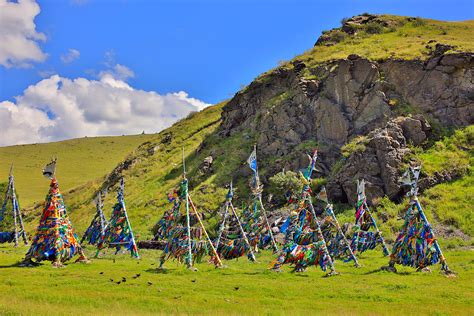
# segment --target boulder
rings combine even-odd
[[[404,135],[401,125],[405,122],[405,118],[398,118],[388,122],[386,127],[377,129],[369,133],[365,149],[351,153],[345,162],[340,171],[331,177],[328,184],[328,188],[329,194],[333,199],[347,201],[351,203],[355,202],[357,197],[356,186],[356,180],[363,179],[366,181],[366,194],[369,201],[374,198],[386,195],[392,198],[396,198],[401,194],[398,181],[400,176],[400,171],[404,156],[411,151],[406,147],[407,141]]]

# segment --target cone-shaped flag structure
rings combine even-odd
[[[410,186],[410,191],[406,194],[410,197],[410,201],[404,217],[404,223],[398,236],[395,241],[390,258],[389,266],[382,267],[383,270],[396,271],[395,264],[414,267],[421,270],[440,262],[442,271],[449,275],[455,275],[449,268],[445,257],[442,252],[433,230],[417,197],[418,191],[417,185],[420,174],[420,166],[412,167],[402,175],[401,184],[405,186]]]
[[[25,245],[27,245],[27,238],[25,230],[23,225],[22,214],[21,214],[18,200],[16,196],[16,192],[14,183],[13,168],[13,164],[10,169],[10,174],[7,188],[3,202],[0,211],[0,243],[14,242],[16,248],[18,246],[18,242],[21,236],[22,237]],[[9,203],[11,206],[11,211],[12,217],[7,219],[5,217]]]
[[[101,193],[99,192],[96,199],[96,213],[94,217],[82,238],[81,243],[82,245],[85,241],[91,245],[95,245],[105,233],[105,228],[107,224],[107,221],[102,210],[103,206],[101,195]]]
[[[48,193],[37,230],[30,248],[26,255],[25,261],[31,261],[32,258],[38,261],[48,260],[53,261],[59,264],[66,261],[79,254],[83,257],[82,250],[77,237],[73,229],[67,213],[63,198],[60,192],[57,180],[54,177],[51,181],[49,193]]]
[[[323,271],[330,269],[328,276],[338,274],[335,270],[333,261],[328,251],[327,245],[320,226],[320,221],[317,217],[312,201],[311,192],[311,178],[314,171],[317,157],[317,151],[315,150],[312,156],[309,156],[310,160],[308,167],[304,173],[300,173],[303,183],[303,187],[299,198],[291,202],[290,224],[285,224],[285,242],[279,256],[272,264],[272,269],[279,272],[283,264],[293,265],[296,272],[301,272],[310,266],[315,266],[319,265]]]
[[[351,248],[354,253],[361,253],[370,250],[375,249],[377,245],[381,244],[384,256],[389,255],[389,252],[381,232],[378,227],[373,215],[367,204],[367,199],[365,193],[365,182],[362,178],[362,181],[357,180],[357,201],[355,205],[355,224],[356,230],[353,235],[351,243]]]
[[[115,247],[117,254],[123,246],[130,251],[132,257],[139,258],[137,246],[134,237],[132,228],[128,216],[125,205],[124,196],[124,180],[122,178],[117,197],[117,202],[114,206],[112,215],[103,235],[100,239],[96,256],[96,258],[101,250],[107,247]]]

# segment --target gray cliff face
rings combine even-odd
[[[341,147],[356,136],[369,135],[368,152],[358,157],[349,157],[339,173],[329,178],[329,193],[337,200],[353,200],[355,187],[354,179],[365,176],[372,196],[388,195],[393,198],[399,194],[395,179],[400,174],[400,160],[407,153],[406,143],[421,144],[427,137],[431,128],[426,120],[434,121],[444,127],[458,127],[474,124],[474,55],[470,53],[457,53],[448,55],[440,54],[433,56],[425,62],[400,60],[371,61],[352,54],[346,59],[324,63],[308,70],[303,62],[294,62],[292,67],[281,67],[269,74],[254,81],[244,90],[240,92],[224,107],[222,124],[219,131],[220,135],[226,136],[245,131],[255,136],[261,159],[276,158],[277,162],[267,167],[267,176],[271,176],[282,168],[293,169],[303,168],[306,163],[302,144],[317,144],[320,155],[318,168],[320,176],[329,176],[332,167],[341,157]],[[407,111],[412,113],[413,119],[395,118],[408,115]],[[303,78],[309,72],[314,79]]]

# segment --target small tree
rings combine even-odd
[[[298,174],[292,171],[281,171],[269,179],[270,181],[270,191],[278,197],[282,197],[289,191],[294,194],[299,192],[302,187],[302,181]]]

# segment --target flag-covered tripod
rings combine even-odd
[[[85,232],[81,240],[82,245],[86,240],[88,244],[94,245],[105,235],[105,231],[107,223],[103,211],[102,192],[98,192],[96,199],[96,213],[89,226]],[[105,195],[105,190],[104,195]]]
[[[162,268],[165,261],[172,257],[176,258],[180,262],[184,261],[189,269],[195,270],[193,262],[200,261],[208,252],[208,246],[211,250],[212,254],[212,260],[216,267],[221,267],[222,263],[219,255],[210,238],[198,212],[189,194],[189,184],[186,175],[186,170],[184,154],[184,147],[182,152],[183,166],[183,179],[180,184],[178,194],[180,201],[174,206],[174,221],[172,227],[167,227],[165,236],[168,240],[160,260],[160,268]],[[184,202],[185,206],[186,226],[181,225],[180,220],[181,215],[179,212],[179,206]],[[199,227],[192,227],[192,220],[198,223]],[[206,240],[200,240],[203,233]]]
[[[378,244],[382,245],[384,256],[390,255],[381,231],[379,229],[371,211],[367,204],[365,192],[365,180],[359,181],[358,179],[357,184],[357,197],[358,199],[355,206],[356,211],[355,216],[356,220],[355,221],[356,231],[353,236],[351,243],[351,248],[354,253],[361,252],[361,253],[375,248]],[[370,231],[371,227],[376,231],[374,232]]]
[[[258,171],[257,159],[256,144],[247,161],[251,170],[253,171],[253,175],[251,187],[252,197],[252,208],[244,212],[245,221],[244,226],[251,238],[255,237],[259,239],[258,244],[259,248],[265,248],[268,242],[270,242],[274,252],[278,252],[278,247],[274,238],[273,234],[262,199],[263,186],[260,182]],[[266,230],[267,234],[261,234]],[[259,222],[263,219],[263,223]]]
[[[321,190],[317,196],[317,198],[325,203],[325,213],[329,218],[329,222],[336,227],[336,234],[332,234],[330,227],[326,229],[323,228],[323,234],[327,243],[328,249],[330,254],[333,259],[337,258],[341,258],[348,257],[345,261],[353,260],[356,267],[360,267],[359,263],[356,257],[351,248],[350,243],[347,239],[334,213],[333,209],[333,205],[329,203],[326,190],[324,185]]]
[[[311,179],[317,158],[317,152],[315,149],[313,156],[309,156],[310,162],[304,174],[300,174],[303,181],[303,187],[299,198],[294,205],[295,209],[291,212],[289,227],[285,229],[285,243],[279,256],[273,263],[272,269],[278,272],[283,264],[290,264],[294,265],[297,272],[304,271],[308,266],[315,265],[319,265],[323,271],[330,269],[328,276],[337,274],[333,261],[329,253],[326,242],[321,229],[320,223],[316,215],[311,196]]]
[[[97,251],[95,257],[98,257],[101,250],[107,247],[116,249],[116,255],[123,247],[130,251],[132,257],[139,259],[139,255],[132,228],[128,216],[124,199],[124,179],[122,178],[120,182],[120,185],[117,196],[117,202],[114,206],[111,218],[106,226],[105,231],[101,236],[97,245]]]
[[[0,226],[2,230],[8,227],[13,226],[13,230],[0,231],[0,243],[13,242],[17,248],[20,235],[25,245],[27,245],[27,238],[23,223],[22,214],[21,214],[18,200],[16,196],[14,181],[13,170],[13,164],[10,169],[9,179],[7,189],[2,206],[0,210]],[[11,203],[11,208],[13,223],[10,223],[5,220],[5,213],[7,209],[9,202]]]
[[[51,179],[50,189],[46,199],[38,227],[29,250],[20,266],[29,266],[34,265],[33,258],[37,262],[45,260],[52,261],[55,267],[60,267],[65,261],[70,260],[76,253],[81,257],[76,261],[83,262],[88,262],[83,252],[78,239],[73,229],[55,176],[56,159],[51,162],[47,165],[43,171],[43,175]]]
[[[417,167],[410,167],[408,171],[403,175],[401,182],[403,186],[408,186],[410,189],[407,194],[410,198],[409,204],[405,214],[404,223],[400,232],[394,244],[390,258],[389,266],[381,267],[385,270],[396,272],[395,264],[414,267],[419,271],[429,269],[428,266],[441,262],[441,270],[448,275],[455,275],[449,268],[446,259],[443,254],[430,224],[417,197],[418,193],[418,189],[417,185],[420,173],[420,166]]]
[[[229,186],[229,190],[226,196],[226,200],[224,206],[224,213],[223,218],[219,226],[217,237],[215,243],[215,247],[222,259],[232,259],[240,257],[246,254],[251,261],[256,261],[255,256],[248,238],[233,205],[232,201],[234,193],[232,183],[232,181]],[[224,232],[230,212],[232,213],[230,218],[234,218],[237,224],[240,235],[235,238],[231,238],[228,233],[224,235]],[[256,239],[252,240],[256,243]]]

